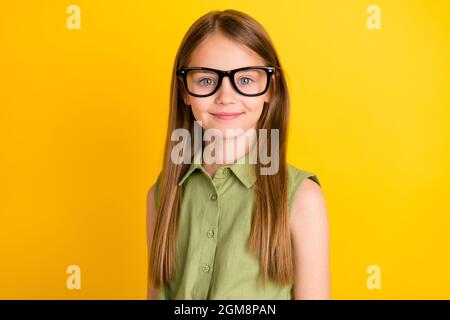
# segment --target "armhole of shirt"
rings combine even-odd
[[[288,188],[289,192],[288,199],[288,215],[290,218],[292,210],[293,202],[295,198],[297,190],[303,181],[308,178],[316,182],[321,187],[321,183],[316,173],[304,170],[299,169],[293,166],[290,166],[288,176]]]

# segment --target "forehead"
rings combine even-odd
[[[245,46],[217,32],[215,32],[202,41],[194,50],[191,55],[188,67],[207,67],[222,70],[229,70],[249,66],[261,66],[266,65],[264,61],[257,53]]]

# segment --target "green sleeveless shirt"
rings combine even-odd
[[[264,288],[260,279],[260,259],[248,249],[247,244],[250,232],[254,186],[256,179],[253,164],[249,164],[249,152],[244,157],[244,163],[237,162],[218,168],[212,178],[200,164],[201,153],[197,153],[194,160],[178,185],[184,188],[181,203],[176,247],[175,270],[174,278],[158,292],[158,298],[162,300],[170,299],[183,300],[204,300],[253,299],[257,300],[274,299],[293,299],[293,284],[282,286],[269,279]],[[305,178],[310,178],[321,185],[316,174],[288,165],[288,206],[290,215],[295,192]],[[160,173],[155,184],[155,204],[157,200],[159,190]]]

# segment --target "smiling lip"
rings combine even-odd
[[[238,112],[228,113],[222,112],[224,113],[213,113],[211,114],[218,118],[224,120],[229,120],[234,119],[241,115],[242,113],[243,112]]]

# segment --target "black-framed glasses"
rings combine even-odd
[[[213,95],[219,88],[224,77],[229,77],[231,83],[235,90],[242,95],[250,97],[262,95],[266,92],[269,86],[271,75],[275,72],[275,67],[265,66],[250,66],[226,71],[202,67],[191,67],[179,69],[176,74],[182,77],[186,91],[191,95],[197,97],[205,97]]]

